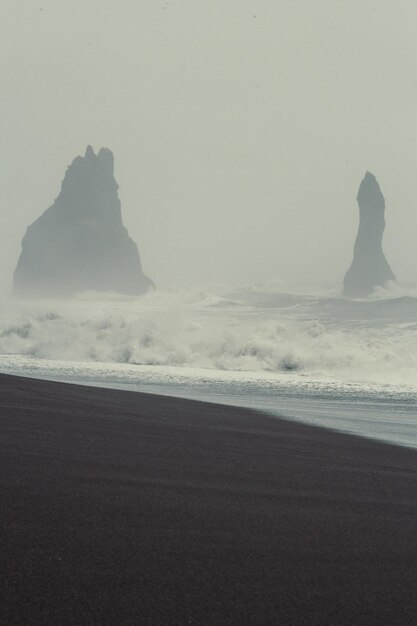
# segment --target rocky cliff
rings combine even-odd
[[[113,154],[108,148],[101,148],[97,155],[89,145],[84,156],[77,156],[67,169],[58,198],[27,230],[22,242],[22,251],[15,271],[13,289],[15,295],[28,296],[71,296],[78,292],[86,290],[101,291],[113,291],[128,294],[143,294],[154,284],[143,272],[137,246],[130,237],[122,222],[118,185],[113,174]]]
[[[358,231],[354,247],[353,261],[344,279],[344,293],[348,296],[358,297],[370,295],[377,286],[384,286],[390,281],[395,281],[395,277],[385,257],[382,247],[382,240],[385,227],[385,201],[375,176],[367,171],[358,190],[357,200],[359,207],[360,218]]]

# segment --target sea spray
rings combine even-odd
[[[204,369],[222,371],[286,373],[301,377],[331,377],[343,381],[417,385],[417,299],[413,296],[352,302],[328,296],[324,297],[245,290],[216,294],[198,291],[185,291],[177,293],[154,293],[141,298],[88,294],[74,300],[4,303],[0,315],[0,355],[20,355],[42,360],[107,363]]]

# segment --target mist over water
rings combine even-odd
[[[207,289],[149,293],[140,297],[87,293],[70,300],[2,301],[0,317],[0,370],[7,373],[171,395],[253,407],[286,417],[417,447],[417,291],[392,285],[389,290],[379,290],[374,297],[361,300],[345,300],[337,290],[277,290],[278,280],[260,285],[232,286]]]
[[[9,301],[3,305],[0,315],[0,355],[13,355],[46,361],[52,360],[203,369],[234,372],[259,372],[283,374],[292,379],[311,378],[349,383],[395,385],[417,387],[417,324],[415,316],[417,298],[412,291],[399,296],[397,286],[392,293],[381,290],[373,299],[350,301],[331,293],[313,294],[273,292],[268,286],[224,288],[213,292],[194,290],[175,292],[154,292],[140,298],[111,295],[86,294],[74,300]]]

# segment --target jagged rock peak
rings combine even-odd
[[[114,177],[114,156],[109,148],[101,148],[97,154],[89,144],[83,156],[77,156],[66,170],[60,193],[51,207],[44,212],[28,229],[22,242],[22,252],[15,271],[13,289],[15,294],[26,296],[69,296],[83,290],[110,291],[132,294],[143,293],[153,286],[152,281],[144,275],[138,251],[122,222],[118,185]]]
[[[91,145],[88,145],[85,152],[84,158],[91,162],[95,162],[100,165],[105,169],[107,173],[113,175],[114,169],[114,157],[112,151],[106,147],[102,147],[96,155]]]
[[[103,168],[106,169],[109,174],[113,175],[114,169],[114,158],[113,154],[111,150],[103,147],[99,151],[97,158],[101,163]]]
[[[357,196],[360,217],[358,231],[354,247],[353,261],[344,279],[344,293],[349,296],[358,297],[370,295],[377,286],[384,286],[391,281],[396,281],[395,277],[385,257],[382,247],[382,242],[385,225],[385,200],[375,176],[368,170],[360,184]]]

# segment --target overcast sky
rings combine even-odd
[[[221,281],[253,282],[275,277],[289,283],[316,285],[340,283],[351,259],[358,217],[355,197],[360,180],[367,168],[377,176],[387,203],[384,252],[401,282],[417,282],[417,0],[0,0],[1,98],[0,289],[9,289],[24,230],[55,200],[67,165],[91,143],[97,151],[102,145],[113,149],[125,224],[138,244],[145,272],[162,288]]]

